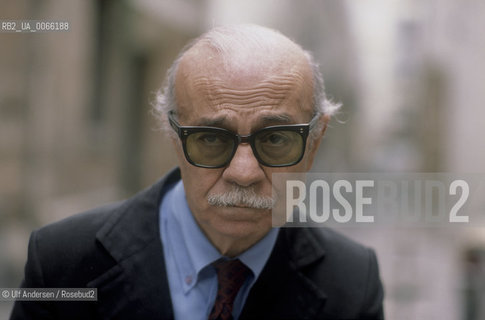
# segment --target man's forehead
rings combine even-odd
[[[238,81],[237,76],[233,79],[225,79],[218,77],[211,78],[205,75],[199,75],[190,78],[188,84],[194,92],[197,92],[208,103],[212,105],[221,105],[248,106],[257,105],[261,103],[268,105],[278,105],[282,103],[294,93],[301,90],[301,86],[311,86],[311,83],[305,83],[304,75],[299,72],[285,73],[287,74],[275,75],[268,74],[261,77],[257,75],[252,78],[248,77],[244,80]]]
[[[231,67],[226,66],[220,61],[208,57],[201,60],[195,59],[184,59],[179,67],[176,78],[176,90],[186,96],[190,92],[209,100],[210,104],[234,104],[247,105],[264,96],[266,104],[273,105],[278,104],[295,92],[312,96],[313,81],[311,71],[306,61],[281,61],[277,62],[271,61],[266,64],[259,62],[255,64],[251,62],[242,62]]]
[[[220,110],[227,109],[226,115],[231,113],[230,108],[241,116],[258,110],[258,116],[264,114],[259,111],[269,108],[277,109],[285,104],[287,110],[295,108],[298,113],[305,111],[311,112],[313,81],[311,69],[304,53],[296,46],[289,48],[288,44],[283,44],[280,49],[287,50],[271,50],[265,54],[246,48],[241,49],[246,53],[235,53],[230,50],[223,55],[206,45],[196,45],[187,51],[181,61],[177,72],[175,85],[177,104],[182,117],[186,119],[191,119],[191,125],[208,125],[222,122]],[[266,119],[257,122],[265,123],[295,123],[293,119],[273,118],[271,122]],[[206,123],[200,120],[203,116],[207,119]],[[219,114],[219,119],[215,119],[215,113]]]

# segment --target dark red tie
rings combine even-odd
[[[232,312],[234,300],[240,288],[251,271],[238,259],[234,260],[224,260],[221,258],[213,263],[217,273],[218,281],[218,290],[216,300],[213,308],[209,316],[209,320],[226,320],[233,319]]]

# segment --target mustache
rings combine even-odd
[[[233,185],[232,190],[223,193],[217,194],[209,194],[207,198],[209,204],[213,206],[220,207],[245,207],[257,209],[271,209],[274,207],[275,201],[274,197],[260,195],[256,193],[253,187],[242,187],[238,185]]]

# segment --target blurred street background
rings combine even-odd
[[[430,172],[485,173],[485,0],[235,0],[0,0],[0,20],[53,20],[70,22],[69,32],[21,33],[0,33],[0,287],[18,287],[22,278],[29,235],[33,229],[93,207],[126,197],[154,182],[176,163],[174,154],[150,112],[152,102],[169,66],[186,42],[215,25],[230,23],[256,23],[279,30],[313,53],[319,62],[326,82],[326,92],[332,99],[344,103],[341,112],[333,119],[320,148],[313,172]],[[485,319],[485,229],[477,227],[447,228],[348,228],[342,232],[376,249],[386,293],[385,310],[387,319],[462,319],[466,320]],[[11,309],[11,303],[0,302],[0,319],[6,319]]]

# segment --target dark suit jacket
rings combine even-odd
[[[159,230],[158,215],[160,200],[170,184],[180,179],[180,171],[174,170],[156,184],[128,200],[76,215],[33,232],[30,240],[23,287],[37,287],[70,288],[93,287],[98,289],[98,302],[16,302],[10,319],[173,319],[172,308]],[[382,318],[383,291],[379,277],[377,261],[374,252],[328,229],[282,228],[272,253],[263,271],[251,290],[240,319],[371,319]]]

